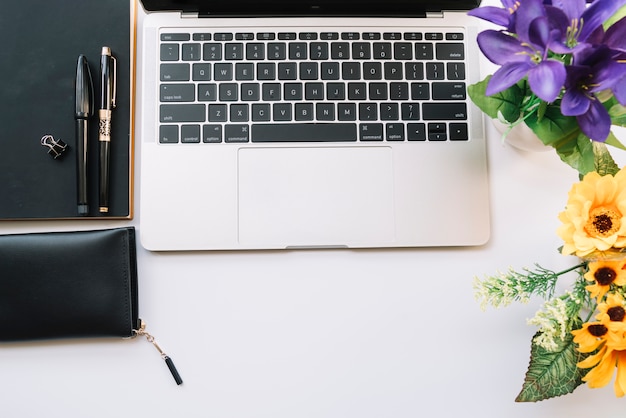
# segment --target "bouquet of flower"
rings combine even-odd
[[[480,83],[469,86],[468,93],[473,102],[490,117],[505,123],[511,128],[520,123],[525,123],[545,145],[554,147],[561,159],[583,175],[595,169],[595,161],[599,158],[612,158],[604,144],[626,149],[611,131],[611,125],[626,126],[626,18],[626,0],[502,0],[504,8],[488,6],[471,10],[469,14],[503,27],[503,30],[485,30],[478,35],[478,44],[484,55],[500,68]]]
[[[502,0],[504,8],[484,7],[473,10],[471,14],[504,27],[501,31],[487,30],[478,35],[478,41],[482,51],[490,60],[501,66],[492,76],[469,88],[470,97],[486,113],[511,125],[526,123],[545,144],[554,147],[563,161],[578,170],[581,180],[570,189],[565,210],[558,215],[562,225],[556,231],[564,243],[560,250],[563,255],[578,257],[575,266],[557,273],[538,265],[521,271],[510,270],[483,278],[475,278],[474,289],[481,306],[503,307],[514,301],[527,302],[534,296],[545,298],[544,305],[528,323],[539,328],[532,340],[530,363],[518,401],[537,401],[569,393],[586,381],[591,388],[607,386],[615,374],[614,393],[621,398],[626,392],[626,168],[619,170],[605,144],[625,149],[611,131],[611,125],[626,125],[626,0]],[[557,280],[568,273],[576,275],[568,291],[556,295]]]

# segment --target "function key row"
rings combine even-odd
[[[375,32],[323,32],[318,34],[317,32],[303,32],[299,33],[291,32],[282,32],[278,33],[266,32],[253,33],[247,32],[239,33],[196,33],[192,34],[186,33],[162,33],[160,37],[161,41],[168,42],[184,42],[192,40],[197,41],[208,41],[213,40],[217,41],[250,40],[263,40],[268,41],[277,39],[280,40],[335,40],[378,40],[382,39],[387,40],[423,40],[438,41],[442,40],[455,41],[460,41],[464,39],[463,33],[457,32],[448,33],[436,32],[387,32],[383,33]]]

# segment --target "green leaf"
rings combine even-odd
[[[626,126],[626,106],[619,104],[613,97],[608,106],[608,111],[611,118],[611,122],[613,125]]]
[[[621,142],[615,135],[612,131],[609,135],[605,142],[605,144],[610,145],[614,147],[622,150],[626,150],[626,146],[624,146]]]
[[[595,156],[595,170],[602,176],[607,174],[614,175],[619,171],[619,166],[615,162],[607,148],[604,143],[597,142],[593,141],[593,148]]]
[[[603,23],[603,26],[605,30],[622,18],[626,16],[626,5],[619,8],[617,12]]]
[[[534,337],[531,347],[531,356],[530,363],[521,392],[516,398],[516,402],[535,402],[571,393],[582,384],[582,378],[588,370],[579,369],[576,364],[584,359],[587,355],[577,352],[571,333],[566,338],[554,352],[548,351],[534,343]],[[580,327],[580,318],[578,324],[575,328]]]
[[[493,119],[497,119],[500,112],[505,120],[512,123],[518,120],[521,114],[521,104],[524,98],[523,93],[519,86],[515,85],[499,93],[489,96],[486,95],[486,89],[491,76],[489,76],[482,81],[472,85],[468,86],[468,93],[472,101],[486,114]]]

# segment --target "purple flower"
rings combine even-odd
[[[519,0],[502,0],[503,8],[492,6],[485,6],[468,11],[468,15],[480,18],[495,24],[501,26],[510,31],[514,30],[515,24],[515,13],[520,5]]]
[[[584,134],[595,141],[605,141],[610,132],[611,120],[609,113],[595,94],[600,91],[613,88],[624,76],[624,66],[612,59],[613,52],[607,46],[590,46],[580,51],[576,56],[576,63],[567,67],[567,78],[565,86],[566,89],[561,102],[561,112],[566,116],[576,116],[579,126]]]
[[[537,17],[530,23],[527,38],[520,35],[516,37],[494,30],[486,30],[478,35],[478,43],[485,56],[494,63],[502,66],[493,75],[487,87],[486,94],[491,95],[503,91],[527,76],[531,90],[541,99],[548,102],[554,101],[559,95],[566,77],[565,65],[560,61],[547,58],[548,51],[546,47],[549,42],[550,34],[547,17]]]

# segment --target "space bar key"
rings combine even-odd
[[[357,140],[357,127],[355,123],[294,123],[290,124],[252,124],[251,141],[254,142],[348,142],[353,142]]]

